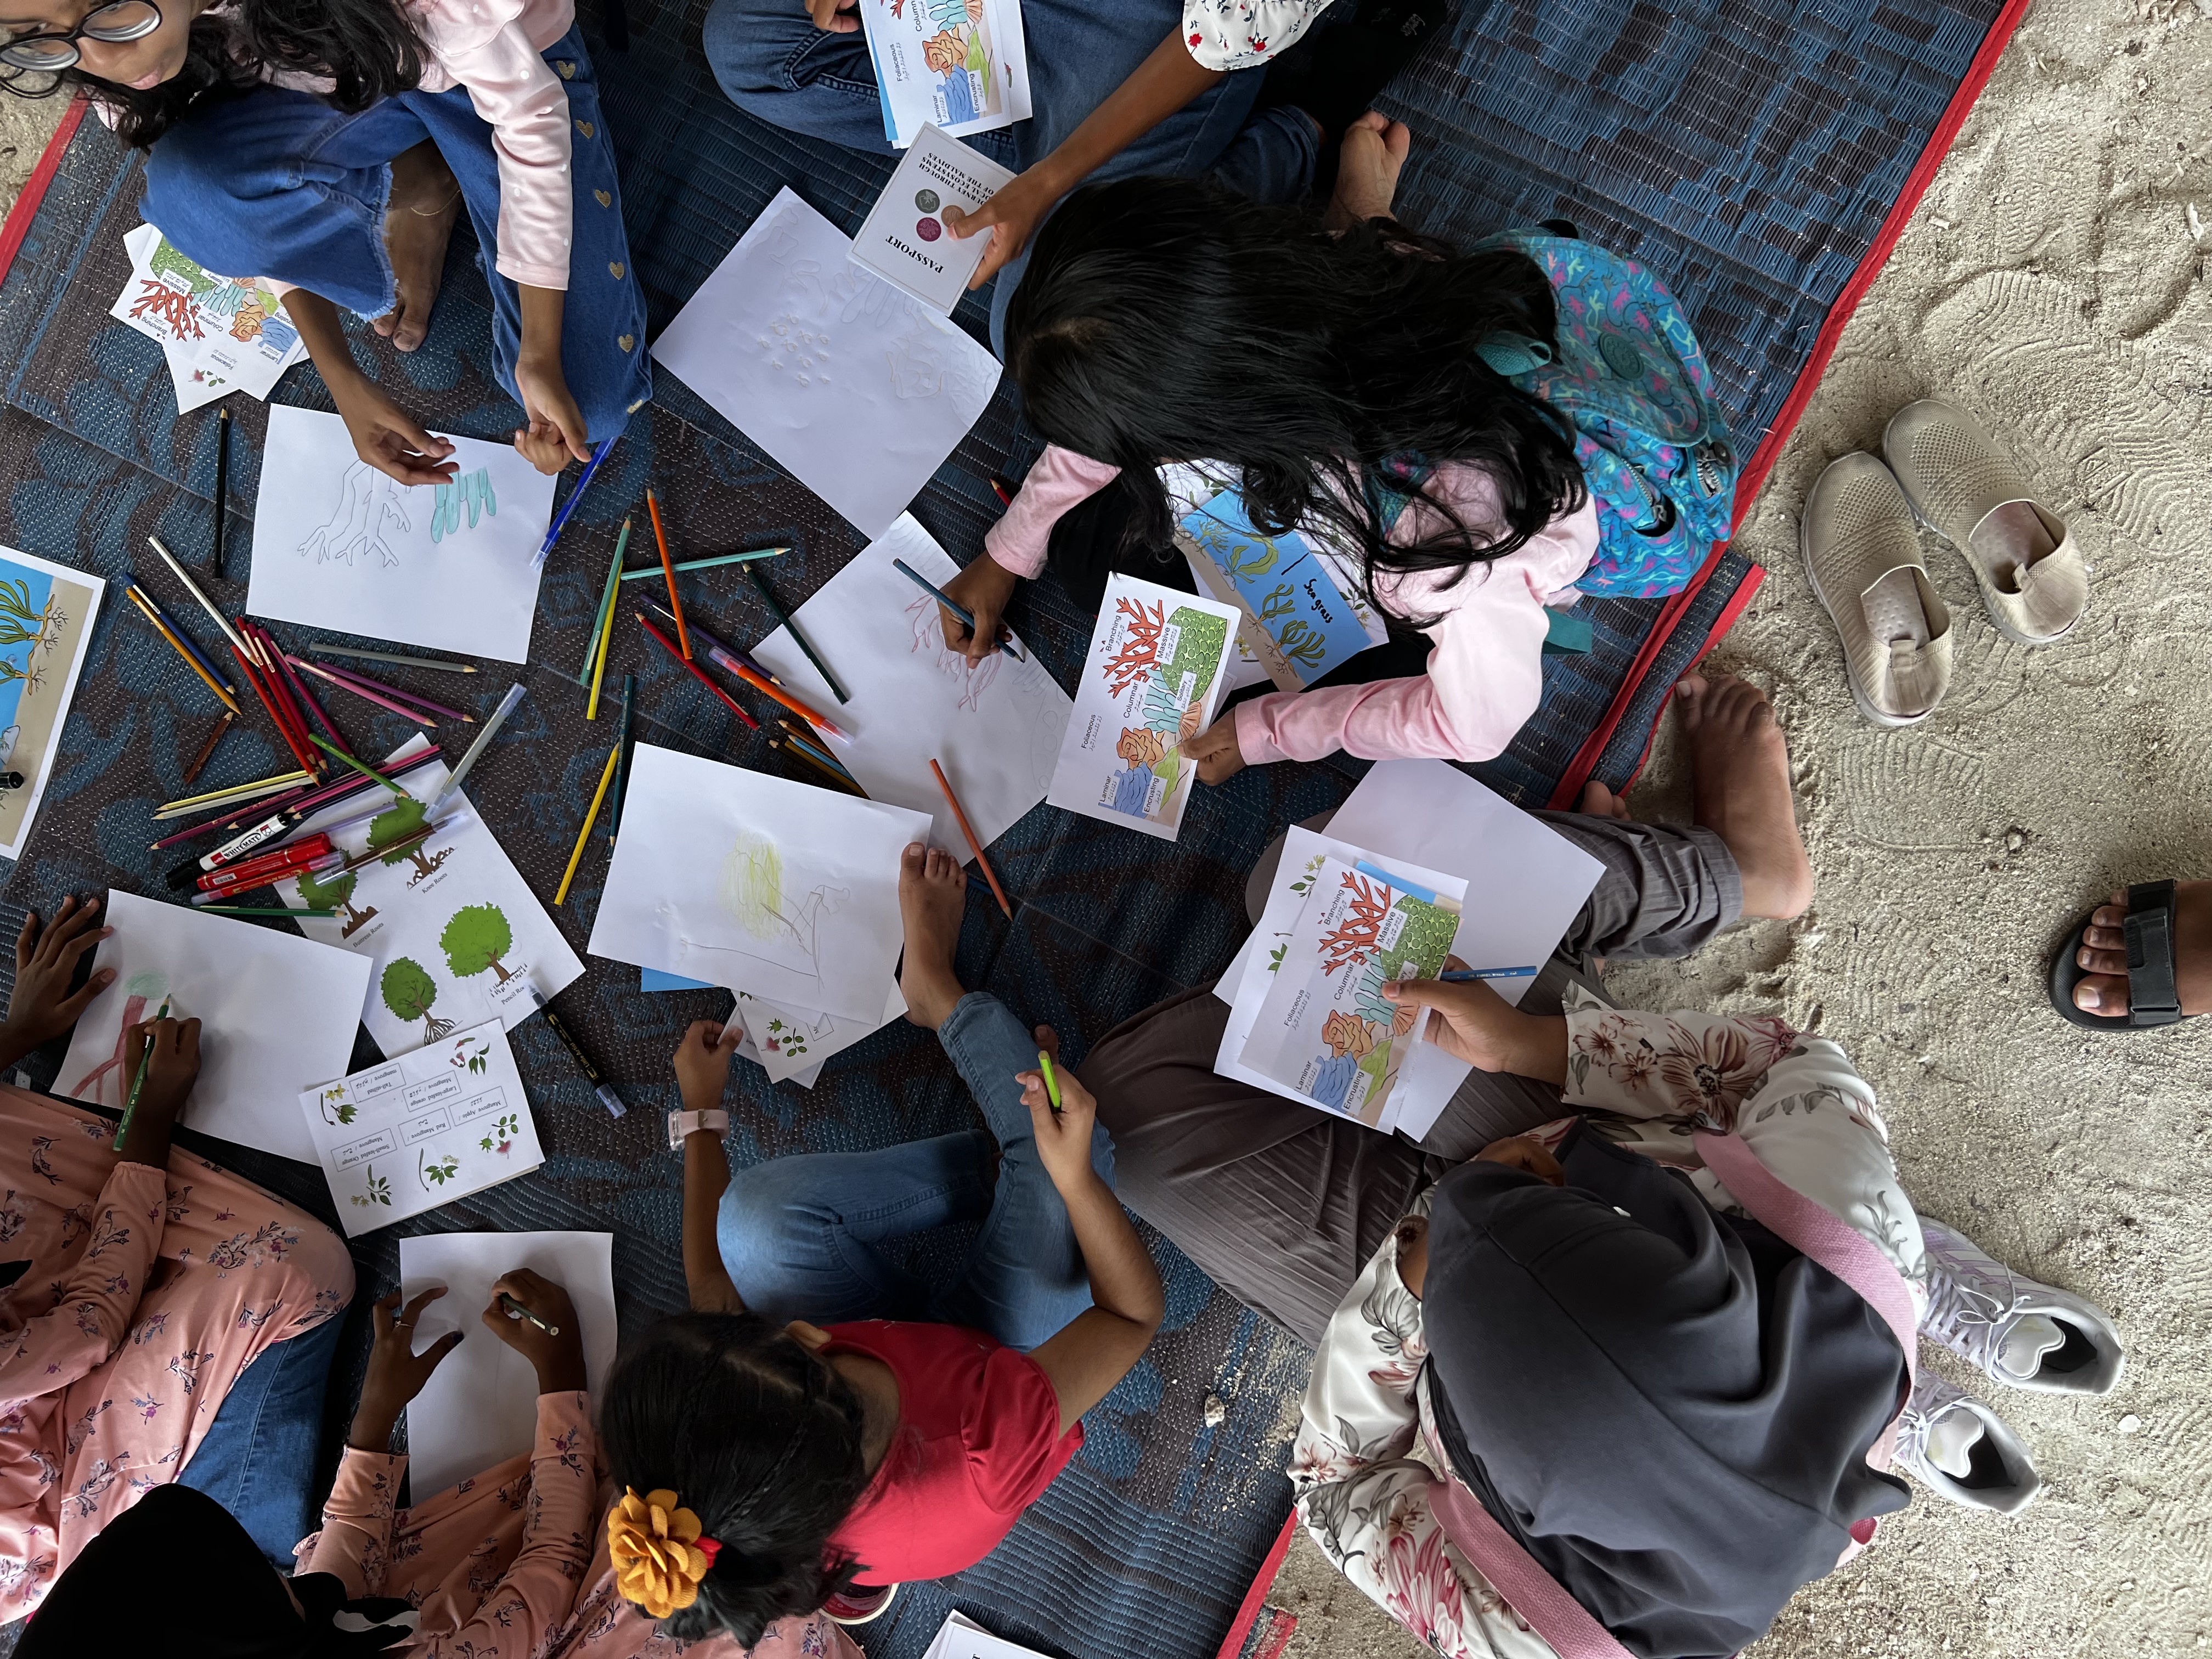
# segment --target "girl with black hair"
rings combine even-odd
[[[959,1572],[989,1553],[1083,1443],[1080,1420],[1141,1358],[1164,1311],[1159,1276],[1110,1190],[1111,1151],[1088,1093],[1065,1071],[1048,1086],[1034,1058],[1057,1043],[1046,1027],[1031,1033],[994,997],[964,991],[951,964],[967,889],[961,866],[944,852],[908,848],[899,883],[907,940],[900,981],[912,1021],[934,1030],[982,1109],[990,1133],[968,1132],[870,1152],[804,1154],[754,1164],[732,1178],[723,1143],[729,1117],[719,1106],[742,1027],[695,1023],[675,1056],[685,1109],[671,1115],[670,1136],[684,1149],[684,1257],[694,1312],[662,1322],[609,1378],[601,1415],[609,1473],[626,1490],[647,1496],[615,1546],[624,1593],[684,1641],[721,1632],[748,1646],[776,1620],[822,1608],[853,1623],[879,1613],[897,1583]],[[899,1264],[904,1237],[961,1218],[982,1223],[959,1285],[934,1297]]]
[[[1328,218],[1261,205],[1199,180],[1149,177],[1088,187],[1071,198],[1041,233],[1008,313],[1006,365],[1022,391],[1026,417],[1052,444],[950,592],[977,617],[974,630],[946,611],[947,642],[977,659],[990,651],[1017,580],[1054,564],[1079,602],[1095,607],[1113,568],[1189,588],[1162,463],[1199,463],[1241,474],[1244,507],[1263,535],[1298,530],[1345,551],[1398,640],[1353,659],[1321,686],[1246,701],[1184,746],[1206,782],[1218,783],[1247,763],[1331,754],[1486,760],[1501,752],[1538,703],[1547,607],[1570,604],[1598,545],[1598,520],[1565,422],[1485,361],[1486,344],[1554,340],[1553,294],[1542,269],[1514,250],[1462,255],[1403,230],[1387,216],[1406,143],[1403,128],[1370,112],[1351,132]]]
[[[81,84],[125,142],[150,150],[143,212],[177,249],[210,270],[268,281],[323,375],[362,459],[406,485],[444,482],[456,472],[449,443],[429,434],[356,366],[338,321],[340,307],[364,315],[403,352],[417,349],[426,334],[452,228],[465,206],[476,231],[492,297],[495,373],[526,415],[514,445],[543,471],[556,471],[617,434],[649,393],[642,301],[629,268],[615,162],[570,0],[0,0],[0,86],[28,96]]]

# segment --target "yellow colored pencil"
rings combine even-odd
[[[556,908],[564,902],[597,817],[611,784],[621,749],[619,742],[611,751],[586,817],[581,826],[570,859],[554,901]]]
[[[603,673],[610,646],[614,617],[613,602],[623,558],[631,528],[631,520],[626,517],[621,528],[605,588],[599,618],[599,634],[592,653],[593,672],[586,718],[595,720]]]
[[[234,796],[249,796],[264,793],[271,793],[313,780],[313,775],[303,770],[295,770],[261,780],[182,798],[162,804],[158,810],[166,811],[195,806]]]
[[[133,589],[126,589],[126,594],[150,623],[234,714],[242,714],[242,710],[231,695],[184,646],[156,611]]]

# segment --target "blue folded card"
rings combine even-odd
[[[707,988],[714,988],[709,982],[701,981],[647,968],[641,968],[641,990],[647,992],[655,992]]]
[[[1183,520],[1181,527],[1233,586],[1249,614],[1263,628],[1303,683],[1310,684],[1372,644],[1352,605],[1340,591],[1329,568],[1316,558],[1304,538],[1296,532],[1268,537],[1254,529],[1239,494],[1225,490]]]

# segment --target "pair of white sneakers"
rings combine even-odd
[[[2047,507],[1970,413],[1940,399],[1923,399],[1899,410],[1885,429],[1881,457],[1856,451],[1833,461],[1818,478],[1801,514],[1801,547],[1811,586],[1838,629],[1854,701],[1867,720],[1890,728],[1916,725],[1932,713],[1949,688],[1953,670],[1952,618],[1929,577],[1915,520],[1948,538],[1973,568],[1989,617],[2007,637],[2029,647],[2053,642],[2072,629],[2087,606],[2087,571],[2063,520]]]
[[[2082,1297],[2016,1275],[1953,1230],[1923,1215],[1921,1221],[1929,1273],[1929,1305],[1920,1332],[2004,1386],[2033,1391],[2100,1396],[2112,1391],[2125,1365],[2123,1346],[2108,1316]],[[2014,1514],[2033,1501],[2043,1484],[2027,1448],[1991,1407],[1929,1371],[1921,1370],[1899,1425],[1894,1462],[1939,1493],[1960,1505]]]

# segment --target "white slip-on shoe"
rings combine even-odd
[[[1929,1299],[1921,1332],[2002,1384],[2033,1391],[2102,1395],[2114,1389],[2124,1370],[2125,1352],[2108,1316],[2082,1297],[2016,1275],[1954,1230],[1923,1216],[1920,1218],[1929,1274]]]
[[[1801,549],[1811,586],[1841,635],[1853,699],[1867,720],[1890,728],[1917,724],[1937,706],[1948,687],[1952,669],[1952,635],[1948,611],[1930,584],[1909,506],[1894,477],[1875,456],[1856,451],[1835,459],[1817,479],[1801,514]]]
[[[1899,1419],[1893,1462],[1939,1495],[1963,1506],[2009,1515],[2024,1509],[2040,1492],[2041,1479],[2024,1443],[1988,1405],[1929,1372],[1922,1371]]]
[[[1883,454],[1921,521],[1951,541],[1974,570],[1987,611],[2001,631],[2022,645],[2048,644],[2066,634],[2082,616],[2088,600],[2087,570],[2064,522],[2036,498],[2036,493],[1972,415],[1953,404],[1932,398],[1911,404],[1893,416],[1884,433]]]

